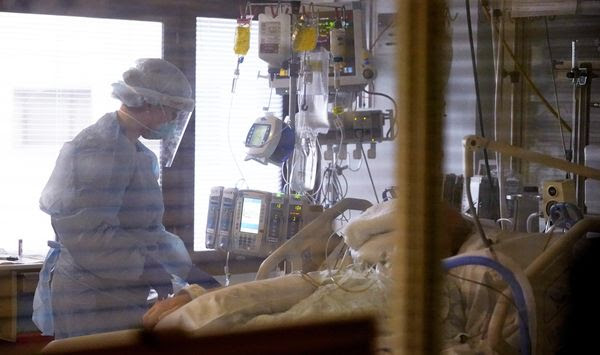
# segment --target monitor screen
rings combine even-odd
[[[244,197],[243,205],[242,210],[242,216],[240,230],[240,232],[257,234],[259,229],[261,207],[262,203],[262,199],[254,198],[250,198]]]
[[[270,125],[266,124],[254,124],[252,128],[251,136],[249,138],[247,145],[251,147],[259,147],[263,145],[267,140],[269,133],[270,129]]]

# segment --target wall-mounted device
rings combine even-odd
[[[224,188],[220,206],[218,228],[216,235],[216,248],[222,250],[228,250],[230,242],[233,218],[238,189],[236,188]]]
[[[343,143],[347,144],[358,143],[362,143],[381,142],[384,138],[383,128],[385,119],[390,117],[380,110],[363,110],[359,111],[350,111],[341,113],[337,115],[328,112],[328,118],[331,128],[327,134],[319,134],[319,144],[339,144],[342,139],[343,134]],[[337,127],[341,125],[343,128],[343,133]]]
[[[219,219],[214,248],[236,254],[262,257],[267,256],[293,236],[303,227],[319,215],[322,211],[322,206],[310,205],[309,201],[299,195],[291,195],[252,190],[241,190],[225,188],[222,193],[219,215]],[[211,190],[211,198],[218,193],[218,187]],[[207,228],[207,241],[209,237],[209,229]],[[205,243],[209,247],[209,241]]]
[[[543,182],[542,199],[542,211],[545,218],[549,218],[551,207],[555,204],[561,202],[570,203],[576,205],[575,182],[576,181],[567,179],[568,180],[545,181]]]
[[[384,132],[384,121],[389,118],[391,126],[393,120],[391,111],[386,112],[379,110],[362,110],[358,111],[348,111],[336,115],[332,113],[327,114],[331,129],[325,134],[319,134],[319,144],[327,146],[324,153],[324,160],[332,160],[335,151],[339,159],[346,159],[347,150],[346,144],[361,144],[366,143],[372,145],[367,154],[369,158],[375,158],[375,143],[381,142],[386,139]],[[360,151],[354,154],[355,159],[361,158]]]
[[[279,166],[291,156],[294,148],[295,137],[294,130],[286,123],[269,112],[266,112],[264,116],[257,119],[250,128],[247,134],[245,145],[248,149],[245,160],[254,160],[264,164],[271,163]]]
[[[334,43],[334,51],[339,52],[343,49],[343,64],[338,61],[339,87],[343,90],[357,91],[368,82],[363,75],[362,65],[364,49],[364,34],[363,11],[360,1],[353,2],[343,2],[327,3],[322,5],[309,3],[313,13],[318,16],[318,33],[316,50],[323,48],[331,52],[331,43]],[[270,87],[276,89],[279,95],[289,90],[289,67],[283,67],[278,71],[270,67],[271,76],[270,81]],[[329,86],[334,88],[334,75],[336,71],[332,64],[329,80]],[[345,31],[345,36],[339,36],[341,31]],[[331,40],[332,34],[337,37]]]
[[[206,227],[206,233],[205,244],[206,248],[210,249],[214,249],[215,247],[217,233],[219,220],[219,213],[221,209],[221,205],[224,187],[222,186],[216,186],[211,189],[209,197],[209,203],[207,220]]]

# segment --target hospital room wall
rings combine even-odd
[[[374,203],[382,200],[382,194],[385,189],[395,185],[395,179],[394,174],[396,165],[395,152],[395,142],[389,142],[378,143],[376,147],[376,159],[369,159],[367,162],[363,161],[360,170],[356,172],[343,171],[348,181],[348,189],[347,196],[366,199]],[[395,97],[396,83],[395,77],[396,69],[395,45],[385,45],[390,42],[382,39],[393,37],[393,26],[382,37],[373,51],[373,60],[377,73],[372,90]],[[397,0],[373,0],[371,19],[374,31],[371,42],[376,38],[378,17],[383,14],[391,14],[395,12]],[[380,96],[372,96],[373,107],[382,110],[393,109],[393,104],[387,99]],[[375,196],[367,168],[365,163],[369,165],[377,196]],[[357,160],[351,159],[349,163],[354,170],[359,164]],[[348,153],[351,158],[355,146],[348,146]],[[369,145],[365,144],[363,148],[367,152]]]
[[[450,18],[450,33],[452,37],[452,65],[446,91],[443,133],[443,174],[462,174],[462,137],[477,132],[475,91],[468,36],[465,4],[465,0],[448,0],[447,5]],[[379,200],[384,189],[395,185],[394,174],[396,163],[393,142],[384,142],[377,145],[377,158],[368,161]],[[378,73],[375,83],[376,91],[394,95],[396,83],[394,79],[396,61],[394,51],[382,49],[377,46],[374,52],[374,60]],[[364,164],[359,171],[346,174],[349,186],[348,195],[376,202],[368,171]],[[481,26],[478,16],[478,1],[471,1],[472,25],[476,51],[480,53],[489,49],[485,47],[477,48],[478,38],[485,37],[486,33],[478,34],[478,26]],[[493,92],[493,83],[486,81],[484,74],[480,86],[482,90],[484,117],[491,111],[490,102]],[[377,22],[377,15],[394,11],[395,0],[374,0],[373,21]],[[374,101],[376,108],[390,109],[394,106],[386,98],[375,96]],[[480,72],[489,72],[492,64],[482,59]],[[424,164],[428,162],[413,161],[412,164]],[[351,161],[353,168],[358,163]],[[412,118],[398,117],[399,120]],[[354,148],[349,146],[349,153]]]
[[[450,18],[452,42],[452,59],[449,79],[447,86],[445,101],[445,118],[443,134],[444,159],[443,172],[447,174],[462,174],[462,140],[465,135],[475,134],[476,122],[476,108],[474,79],[471,59],[465,0],[448,0],[449,14]],[[477,48],[477,35],[479,26],[478,15],[478,1],[472,1],[470,5],[471,21],[475,48]]]

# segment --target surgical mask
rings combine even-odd
[[[150,131],[144,137],[144,138],[149,139],[164,139],[168,137],[175,131],[176,127],[177,126],[175,121],[171,121],[162,124],[158,127],[154,129],[153,129],[146,127]]]
[[[144,135],[144,138],[149,139],[164,139],[168,137],[173,133],[177,126],[176,122],[173,120],[169,122],[165,122],[155,129],[151,128],[134,117],[128,113],[120,109],[118,111],[135,121],[143,127],[148,130],[148,133]]]

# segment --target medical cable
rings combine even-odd
[[[348,170],[352,172],[357,172],[361,169],[364,156],[363,158],[362,156],[360,160],[359,158],[359,163],[357,168],[353,169],[350,164],[350,161],[348,161]]]
[[[460,266],[473,265],[479,265],[487,267],[497,272],[508,285],[512,292],[513,298],[517,307],[517,314],[519,318],[519,337],[521,354],[531,354],[532,350],[532,334],[530,334],[530,328],[528,316],[529,311],[527,299],[525,290],[519,282],[518,275],[509,268],[498,261],[493,259],[478,255],[467,255],[459,255],[448,258],[442,260],[442,264],[446,271]],[[535,313],[535,307],[530,311]]]
[[[232,159],[243,181],[246,181],[245,177],[238,163],[232,148],[231,141],[230,132],[232,107],[234,98],[234,94],[231,94],[228,112],[227,127],[227,132],[226,132],[228,147],[231,154]]]
[[[546,42],[549,54],[549,59],[551,68],[551,72],[553,85],[556,108],[556,110],[560,118],[560,108],[559,104],[557,87],[556,83],[554,65],[553,57],[550,42],[549,31],[548,26],[547,17],[544,17],[545,31]],[[561,137],[561,141],[563,148],[564,153],[566,161],[570,161],[569,154],[566,146],[563,127],[559,121],[559,126]],[[572,143],[571,141],[569,144],[569,150],[571,149]],[[567,171],[566,176],[567,180],[570,174]]]
[[[342,172],[343,168],[335,166],[331,162],[325,170],[323,175],[323,179],[325,183],[322,192],[324,197],[324,201],[332,205],[336,203],[345,197],[348,191],[348,183],[345,177]],[[343,187],[340,181],[339,176],[343,179],[345,187]]]
[[[485,139],[485,133],[483,121],[483,117],[481,103],[480,92],[475,53],[470,10],[470,0],[465,0],[469,40],[471,57],[471,61],[474,80],[475,91],[476,97],[477,115],[479,123],[480,135]],[[483,151],[485,167],[490,186],[491,192],[495,191],[495,189],[491,173],[487,149],[485,147]],[[467,188],[471,187],[467,184]]]
[[[493,286],[487,284],[483,282],[472,279],[454,274],[448,271],[447,270],[447,275],[461,280],[482,286],[487,288],[497,293],[507,299],[507,300],[515,309],[519,309],[518,308],[516,304],[512,298],[507,296],[503,291]]]
[[[450,272],[446,272],[447,275],[463,281],[468,282],[482,286],[491,290],[495,292],[504,297],[507,301],[514,309],[518,311],[518,307],[512,298],[507,296],[503,291],[499,289],[485,283],[472,279],[454,274]],[[478,338],[487,332],[487,329],[482,329],[482,331],[476,334],[467,334],[470,339]]]
[[[288,181],[286,175],[284,171],[284,167],[287,162],[288,161],[284,161],[283,163],[282,161],[280,168],[280,172],[281,178],[284,183],[284,190],[285,192],[285,188],[288,184]]]
[[[512,50],[504,38],[502,44],[508,54],[511,58],[518,72],[522,75],[525,80],[525,83],[528,84],[533,93],[539,98],[543,104],[559,121],[564,128],[570,132],[573,130],[569,125],[559,114],[543,95],[540,90],[535,84],[529,76],[516,59],[514,54]],[[494,23],[491,19],[491,14],[490,16],[489,10],[482,2],[482,6],[484,14],[489,22],[491,26],[493,31],[498,31]]]
[[[369,165],[367,160],[368,160],[365,155],[364,149],[362,145],[363,144],[360,144],[362,155],[365,160],[365,162],[368,173],[373,190],[376,200],[378,204],[380,203],[379,199],[374,183],[371,173]]]
[[[368,91],[365,89],[361,90],[368,94],[372,95],[381,96],[386,98],[391,101],[394,107],[394,110],[392,118],[390,121],[390,126],[387,132],[386,133],[386,138],[392,140],[396,138],[399,132],[395,129],[395,126],[397,114],[397,104],[395,100],[390,96],[386,94],[378,92],[372,91]]]
[[[390,22],[387,26],[383,28],[375,39],[369,46],[369,53],[372,53],[374,47],[380,39],[385,32],[394,25],[394,21],[390,21]]]
[[[307,274],[309,273],[300,272],[300,276],[306,281],[317,288],[321,286],[322,285],[311,276]]]
[[[273,89],[272,87],[269,92],[269,94],[268,103],[266,107],[263,107],[263,111],[267,112],[268,111],[270,110],[271,101]]]
[[[344,286],[334,278],[338,274],[339,274],[341,269],[337,270],[336,274],[332,274],[331,265],[327,262],[328,256],[328,249],[331,238],[335,235],[337,235],[337,232],[342,229],[340,228],[332,233],[331,233],[326,242],[325,249],[325,262],[327,266],[328,275],[330,280],[338,287],[346,292],[355,293],[363,292],[367,290],[373,286],[377,281],[376,279],[372,279],[370,283],[365,287],[357,289],[350,289]],[[343,262],[345,258],[348,253],[347,249],[342,248],[344,251],[342,260],[340,263],[343,268]],[[365,276],[368,276],[373,270],[372,266],[365,272]],[[354,264],[350,264],[349,267],[355,266]],[[339,252],[338,254],[338,260],[339,258]],[[336,260],[336,264],[338,263]]]

